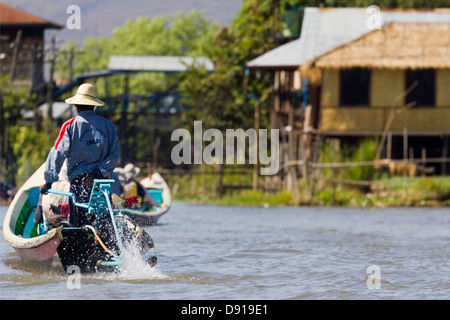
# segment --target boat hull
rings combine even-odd
[[[57,249],[61,242],[58,237],[54,237],[41,245],[33,248],[21,248],[13,247],[14,249],[20,257],[26,260],[35,261],[45,261],[53,259],[57,254]]]
[[[171,196],[171,192],[169,186],[159,173],[155,172],[157,173],[153,173],[151,177],[148,177],[140,181],[141,184],[147,191],[161,206],[157,210],[149,211],[135,210],[131,210],[135,217],[135,221],[140,225],[145,226],[155,225],[160,218],[169,211],[172,201]]]
[[[148,226],[155,225],[161,216],[163,216],[169,209],[169,207],[156,211],[151,211],[129,210],[122,210],[126,213],[132,213],[130,214],[134,219],[134,221],[138,224],[142,226]]]
[[[21,258],[32,261],[44,261],[52,259],[57,253],[57,249],[61,240],[60,235],[61,227],[54,229],[43,235],[38,236],[36,233],[36,227],[33,221],[34,209],[37,205],[39,194],[39,187],[43,182],[43,165],[27,181],[18,191],[10,205],[6,214],[3,226],[3,236],[6,242],[11,245]]]

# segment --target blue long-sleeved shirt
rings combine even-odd
[[[119,160],[119,146],[117,130],[112,122],[98,115],[92,110],[80,112],[77,116],[67,121],[62,125],[54,146],[50,151],[47,158],[45,166],[44,178],[46,182],[54,182],[58,180],[58,176],[65,159],[67,159],[67,172],[68,180],[71,181],[77,176],[83,173],[89,173],[98,168],[104,176],[110,178]]]

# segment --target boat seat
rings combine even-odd
[[[152,189],[147,189],[150,194],[152,198],[160,204],[164,203],[163,202],[162,193],[163,193],[163,189],[156,189],[150,188]]]

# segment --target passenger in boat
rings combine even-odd
[[[158,202],[153,199],[149,193],[135,178],[140,172],[140,168],[133,165],[134,164],[129,163],[122,169],[125,179],[125,181],[122,187],[125,200],[125,206],[129,208],[142,207],[148,207],[159,206]]]
[[[142,180],[141,179],[141,184],[145,187],[151,186],[155,184],[162,186],[166,185],[166,183],[163,179],[160,174],[150,167],[149,168],[147,177]],[[155,200],[156,203],[162,208],[167,208],[167,203],[164,202],[160,204]],[[148,192],[150,195],[151,196],[150,192]]]
[[[65,100],[66,103],[75,105],[79,114],[63,124],[54,145],[49,152],[45,165],[44,178],[46,182],[41,188],[41,193],[46,194],[47,190],[51,188],[53,182],[58,181],[60,171],[63,163],[67,158],[67,176],[70,183],[70,192],[74,192],[77,202],[88,204],[94,179],[112,178],[112,173],[119,160],[119,146],[117,130],[112,122],[98,115],[94,111],[95,106],[104,106],[104,102],[96,98],[96,91],[93,85],[86,83],[81,85],[74,96]],[[79,227],[91,223],[86,217],[87,209],[79,207],[75,207],[70,199],[71,206],[70,221],[71,226]],[[111,224],[106,221],[106,225]]]

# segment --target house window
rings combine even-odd
[[[412,91],[408,93],[405,99],[405,103],[408,104],[412,102],[416,102],[415,106],[435,106],[435,69],[422,69],[420,70],[406,70],[406,86],[405,90],[409,88],[417,81],[417,84]]]
[[[344,69],[340,70],[340,78],[341,82],[340,89],[340,105],[345,106],[369,106],[369,96],[370,74],[370,70],[363,68],[354,68],[352,69]]]

